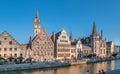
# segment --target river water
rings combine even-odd
[[[116,61],[111,61],[99,63],[89,64],[77,65],[68,67],[58,68],[54,68],[50,69],[52,68],[48,69],[39,69],[35,70],[37,69],[33,70],[27,70],[13,71],[4,72],[0,72],[0,74],[85,74],[85,73],[88,69],[90,72],[90,74],[94,74],[100,70],[102,70],[102,69],[106,71],[115,70],[116,69],[120,69],[120,60],[114,60]]]

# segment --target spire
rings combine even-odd
[[[101,30],[101,36],[103,39],[103,30]]]
[[[73,36],[71,31],[70,36],[69,38],[72,43],[74,41]]]
[[[38,12],[38,8],[36,11],[36,18],[39,18]]]
[[[93,30],[92,35],[98,35],[96,27],[96,22],[94,20],[93,26]]]

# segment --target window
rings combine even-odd
[[[53,55],[52,51],[51,54],[52,55]]]
[[[22,52],[20,55],[21,56],[23,56]]]
[[[66,36],[62,36],[62,38],[66,39]]]
[[[7,54],[4,54],[4,57],[7,57]]]
[[[17,51],[17,48],[14,48],[15,51]]]
[[[9,51],[12,51],[12,48],[9,48]]]
[[[9,45],[12,45],[12,41],[9,41]]]
[[[12,54],[10,54],[10,57],[12,57]]]
[[[53,49],[53,47],[50,48]]]
[[[7,40],[7,38],[4,38],[4,40]]]
[[[68,40],[60,40],[60,42],[68,42]]]
[[[2,45],[2,41],[0,41],[0,45]]]
[[[104,50],[104,55],[106,51],[107,50]]]
[[[14,57],[17,57],[17,54],[15,52]]]
[[[47,42],[44,43],[47,44]]]
[[[102,54],[102,50],[100,50],[101,55]]]
[[[36,48],[39,49],[39,47]]]
[[[43,47],[40,48],[43,49]]]
[[[7,51],[7,48],[4,48],[4,51]]]

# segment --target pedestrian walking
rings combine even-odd
[[[86,73],[84,74],[90,74],[89,71],[90,70],[86,71]]]
[[[102,74],[105,74],[104,70],[102,70]]]
[[[99,70],[98,74],[102,74],[102,71]]]

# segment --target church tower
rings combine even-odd
[[[93,54],[96,54],[98,57],[99,53],[100,43],[100,38],[99,40],[100,37],[97,31],[96,26],[96,22],[94,20],[93,24],[93,28],[91,37],[92,49]]]
[[[71,31],[70,36],[69,38],[72,43],[74,40],[72,33]]]
[[[40,31],[40,27],[41,25],[38,13],[38,9],[36,12],[36,16],[34,22],[34,36],[36,36]]]

